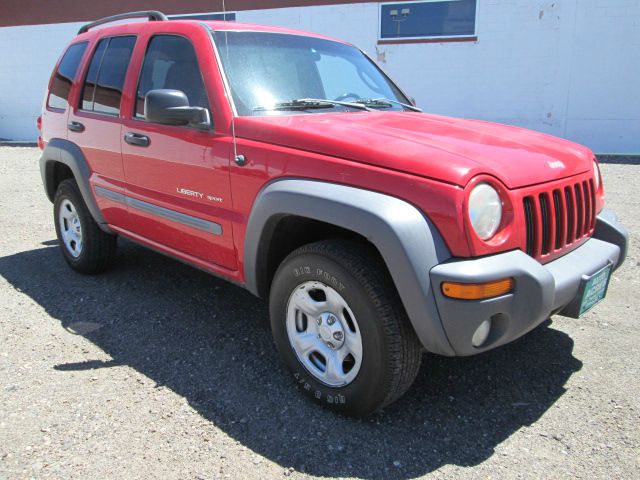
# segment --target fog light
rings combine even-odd
[[[508,278],[495,281],[483,283],[465,283],[443,282],[441,286],[442,292],[445,296],[452,298],[468,300],[477,300],[495,297],[509,293],[513,290],[515,282],[513,278]]]
[[[472,345],[477,348],[483,345],[486,341],[488,337],[491,330],[491,319],[482,322],[475,332],[472,338]]]

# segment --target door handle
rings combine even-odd
[[[141,146],[144,147],[149,146],[150,140],[148,136],[143,135],[132,132],[127,132],[124,137],[125,142],[131,145]]]
[[[77,132],[82,132],[86,129],[82,123],[76,121],[72,121],[68,123],[68,128],[70,131]]]

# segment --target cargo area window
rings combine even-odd
[[[69,95],[73,81],[76,75],[78,67],[82,59],[87,46],[87,42],[82,42],[71,45],[64,54],[56,72],[52,83],[47,103],[47,107],[62,109],[66,109]]]
[[[429,0],[425,1],[383,3],[380,7],[380,40],[436,39],[472,37],[476,35],[476,22],[477,0]]]
[[[136,40],[136,36],[120,36],[101,39],[95,50],[87,73],[85,78],[80,106],[82,110],[115,115],[119,115],[122,91],[131,56]]]

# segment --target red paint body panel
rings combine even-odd
[[[122,142],[122,154],[127,185],[127,196],[219,224],[222,228],[222,235],[216,235],[176,223],[146,212],[130,208],[129,213],[134,232],[150,240],[209,263],[233,270],[237,267],[232,225],[233,212],[229,176],[229,164],[233,148],[233,138],[227,134],[229,118],[223,109],[214,107],[219,104],[219,92],[223,90],[209,34],[202,28],[194,29],[191,22],[161,22],[162,28],[142,32],[132,57],[130,71],[135,72],[132,83],[125,85],[126,97],[123,102],[123,134],[131,132],[148,136],[151,140],[150,146],[142,148]],[[179,35],[189,39],[194,46],[213,112],[214,132],[207,132],[187,127],[154,124],[134,117],[134,101],[138,78],[147,44],[157,34]],[[186,196],[178,193],[178,188],[198,192],[203,196]]]
[[[125,187],[125,181],[121,150],[122,125],[121,120],[118,116],[90,112],[79,109],[79,105],[81,101],[83,82],[94,51],[101,37],[93,35],[89,42],[83,59],[80,65],[69,97],[68,122],[74,121],[82,123],[86,129],[82,132],[75,132],[67,130],[67,139],[78,145],[89,162],[91,171],[91,183],[93,187],[97,185],[113,190],[119,193],[124,193]],[[130,228],[129,216],[125,205],[97,196],[96,200],[108,224],[119,225],[123,228]],[[131,77],[130,71],[127,76]]]
[[[509,126],[409,112],[387,112],[381,111],[261,117],[239,117],[236,122],[236,135],[240,137],[348,159],[363,163],[401,171],[462,186],[466,185],[474,176],[484,173],[494,176],[511,189],[562,178],[590,171],[593,154],[584,147],[543,134]]]
[[[228,137],[212,138],[210,134],[202,132],[172,132],[170,127],[158,128],[137,120],[125,122],[125,130],[146,135],[153,139],[151,145],[145,149],[123,143],[123,152],[127,182],[127,196],[219,224],[222,228],[222,235],[215,235],[172,222],[152,214],[134,209],[129,210],[131,221],[135,226],[135,230],[150,239],[208,262],[215,263],[230,269],[236,269],[236,259],[231,222],[233,218],[231,203],[228,163],[233,147],[232,140]],[[177,191],[179,188],[202,193],[202,197],[180,195]],[[184,130],[174,126],[172,130]],[[215,196],[216,200],[208,199]]]
[[[509,126],[410,112],[344,112],[251,117],[234,117],[209,32],[198,21],[134,22],[91,30],[72,41],[88,40],[90,44],[72,87],[70,105],[78,106],[81,84],[97,41],[104,36],[136,34],[137,40],[125,82],[120,117],[84,113],[73,107],[68,117],[83,122],[87,129],[81,133],[66,133],[67,113],[43,109],[42,132],[45,143],[54,137],[67,138],[80,146],[90,165],[92,183],[139,200],[221,225],[223,234],[216,236],[97,196],[98,203],[109,223],[116,231],[142,243],[243,284],[243,258],[247,221],[258,193],[268,183],[279,178],[308,178],[373,190],[402,199],[418,207],[435,224],[453,256],[462,257],[478,256],[515,249],[525,250],[527,242],[522,206],[523,198],[577,179],[588,181],[592,175],[593,154],[586,148],[554,137]],[[156,125],[132,117],[138,77],[148,41],[154,34],[179,34],[189,38],[197,52],[212,113],[212,131]],[[493,184],[503,196],[504,221],[498,234],[486,243],[475,236],[468,221],[466,202],[471,188],[482,180]],[[238,23],[204,22],[215,30],[252,30],[325,37],[287,29]],[[121,140],[127,131],[147,135],[151,140],[149,148],[132,147]],[[544,262],[559,257],[585,240],[592,230],[572,244],[538,259]],[[176,191],[180,188],[201,192],[204,197],[185,196]],[[235,153],[245,155],[248,163],[240,167],[233,162]],[[596,193],[596,212],[602,208],[602,190]],[[206,195],[221,198],[221,202],[206,200]]]
[[[234,206],[243,217],[234,228],[238,249],[239,261],[243,260],[245,231],[247,221],[256,196],[265,184],[277,178],[302,178],[319,180],[353,186],[383,193],[406,200],[424,211],[428,207],[428,216],[436,225],[440,232],[461,232],[463,228],[461,207],[464,193],[462,188],[450,184],[421,178],[405,173],[373,166],[365,168],[360,164],[355,162],[310,152],[302,152],[298,150],[237,138],[237,150],[244,153],[249,161],[245,167],[233,165],[231,169],[231,180]],[[465,237],[459,234],[443,236],[450,250],[460,252],[461,256],[469,256]]]

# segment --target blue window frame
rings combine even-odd
[[[203,13],[193,14],[171,15],[170,14],[169,19],[174,20],[205,20],[220,21],[224,20],[229,21],[236,21],[236,12],[230,13]]]
[[[380,7],[380,39],[407,39],[461,37],[468,37],[475,36],[477,4],[477,0],[425,0],[421,1],[384,3]]]

